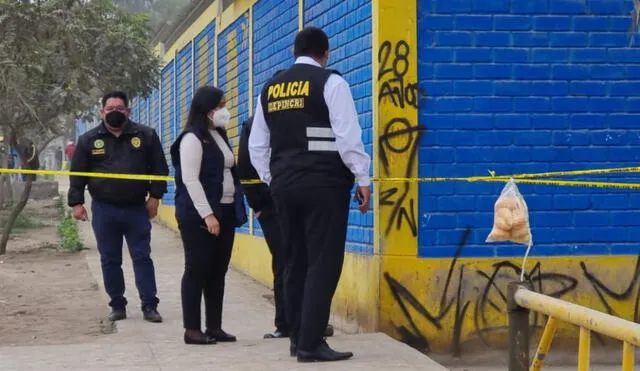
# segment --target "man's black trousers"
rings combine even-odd
[[[280,217],[277,213],[274,205],[269,205],[261,210],[258,219],[272,257],[272,269],[274,280],[275,322],[276,331],[287,333],[290,331],[286,315],[284,292],[284,274],[286,259],[280,221]]]
[[[313,351],[320,345],[329,320],[331,304],[341,273],[343,263],[349,210],[350,192],[349,188],[323,187],[304,189],[273,193],[281,221],[287,260],[285,272],[285,292],[287,315],[292,328],[291,341],[296,345],[298,350]]]

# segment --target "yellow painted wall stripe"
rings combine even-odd
[[[379,38],[379,19],[380,15],[379,8],[379,0],[372,0],[372,15],[371,19],[372,25],[372,53],[371,57],[372,65],[372,71],[371,82],[377,81],[377,76],[379,65],[377,55],[377,47],[380,43]],[[373,120],[371,129],[373,133],[379,133],[378,106],[378,101],[375,97],[374,90],[375,85],[371,84],[372,88],[372,114]],[[380,232],[380,222],[379,218],[373,217],[373,239],[374,255],[380,255]],[[374,177],[379,177],[379,164],[375,155],[379,150],[379,145],[377,140],[373,139],[372,148],[373,158],[372,165]],[[372,196],[373,200],[373,209],[375,213],[379,210],[379,192],[373,192]]]
[[[418,109],[412,104],[397,104],[396,100],[406,98],[404,92],[398,97],[392,97],[394,93],[389,94],[399,83],[405,86],[416,83],[418,78],[417,37],[417,6],[416,1],[378,0],[376,4],[377,20],[375,25],[376,39],[374,58],[377,62],[377,67],[374,71],[374,84],[373,99],[379,101],[374,119],[376,130],[374,137],[380,141],[373,159],[378,162],[378,177],[414,177],[418,175],[418,164],[417,157],[419,140],[418,121]],[[386,181],[376,188],[379,208],[376,213],[379,225],[380,254],[416,256],[418,245],[417,233],[418,225],[418,186],[416,182],[396,181]]]
[[[298,3],[298,29],[301,30],[304,28],[304,0],[299,0]]]

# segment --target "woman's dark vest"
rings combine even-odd
[[[221,216],[221,207],[220,202],[223,190],[224,155],[214,140],[210,135],[204,135],[196,130],[185,129],[170,148],[172,163],[175,169],[175,179],[176,185],[175,198],[176,218],[179,223],[190,222],[202,222],[202,218],[198,213],[182,179],[180,157],[180,143],[185,134],[192,133],[200,140],[203,150],[202,161],[199,178],[210,206],[217,217]],[[236,227],[243,225],[248,221],[244,204],[242,188],[234,166],[231,170],[235,186],[234,202],[236,218]],[[224,139],[228,143],[225,132],[220,132]]]

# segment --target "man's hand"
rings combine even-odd
[[[159,203],[159,199],[153,198],[154,197],[149,197],[146,203],[146,208],[148,212],[149,218],[150,219],[152,219],[156,217],[158,212]]]
[[[73,206],[72,211],[73,216],[76,220],[83,221],[87,221],[88,217],[87,212],[85,208],[82,204],[78,204],[78,205]]]
[[[370,188],[369,186],[360,186],[357,191],[359,194],[360,202],[361,200],[359,207],[358,205],[358,210],[360,210],[363,215],[367,213],[370,207],[370,197],[371,193]]]

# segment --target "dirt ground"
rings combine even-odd
[[[25,218],[20,220],[17,229],[8,245],[6,255],[0,255],[0,346],[43,345],[79,343],[114,331],[113,325],[104,319],[107,308],[87,265],[84,252],[72,253],[60,249],[57,227],[61,219],[56,200],[35,201],[30,200],[24,212]],[[5,216],[0,211],[0,219]]]

